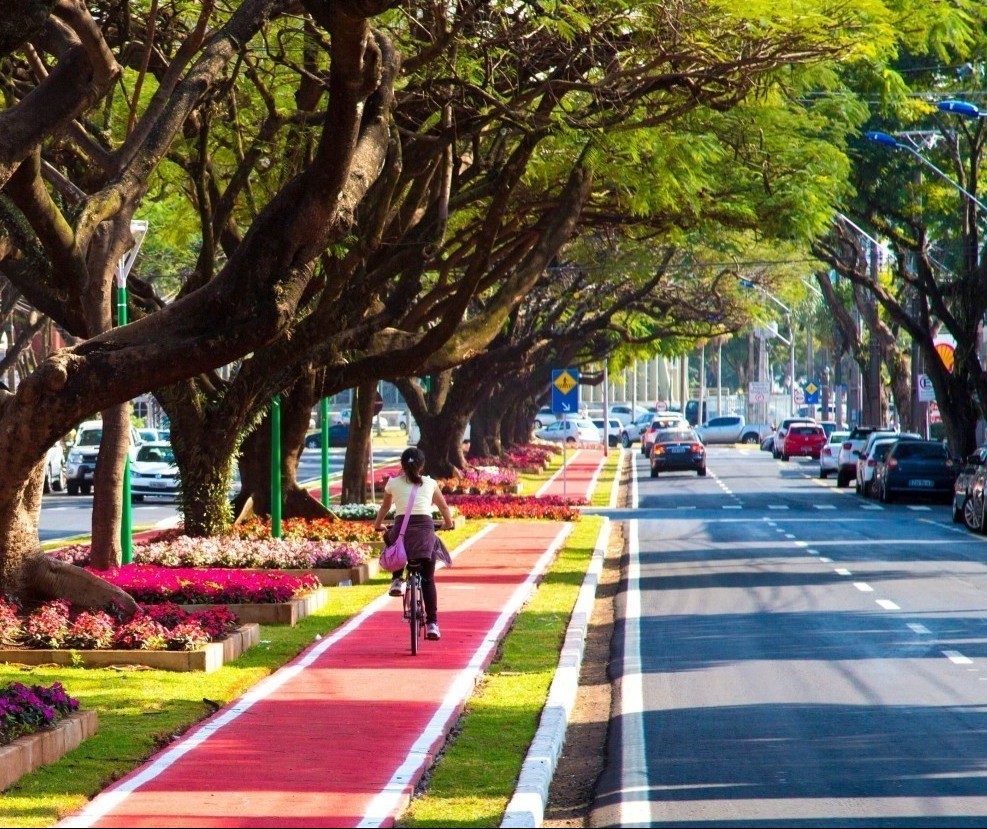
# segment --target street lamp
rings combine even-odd
[[[939,176],[951,184],[980,208],[987,212],[987,206],[926,158],[914,148],[900,141],[892,135],[878,131],[870,131],[864,134],[867,139],[890,149],[902,149],[913,155],[923,164],[931,169]],[[959,104],[964,102],[942,102],[947,103]],[[959,112],[959,110],[946,110],[950,111]]]
[[[789,330],[789,338],[787,339],[775,331],[774,335],[789,346],[789,363],[791,383],[790,396],[791,409],[790,414],[794,415],[795,405],[795,343],[792,314],[792,309],[766,289],[752,281],[747,279],[739,279],[741,286],[750,289],[757,290],[775,303],[785,311]]]
[[[974,118],[987,117],[987,113],[981,112],[977,106],[969,102],[960,100],[947,100],[938,103],[937,108],[941,111],[966,117]]]

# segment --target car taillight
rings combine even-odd
[[[821,450],[823,455],[824,454],[828,456],[831,456],[831,450],[829,446],[826,446]]]
[[[875,467],[877,462],[873,459],[869,459],[866,465],[869,467]]]
[[[698,443],[694,443],[691,445],[691,449],[693,452],[697,452],[702,451],[703,447],[703,445]]]
[[[662,446],[657,445],[653,447],[653,453],[658,455],[666,453],[665,452],[665,448]]]
[[[848,451],[852,449],[852,442],[846,442],[841,445],[843,449]]]
[[[894,469],[897,467],[898,463],[896,459],[893,458],[887,461],[886,466],[889,469]]]

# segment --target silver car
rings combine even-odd
[[[550,424],[546,427],[535,431],[535,437],[545,440],[572,443],[601,443],[602,439],[600,431],[591,420],[584,418],[557,421]]]
[[[828,441],[822,448],[820,452],[819,465],[819,478],[826,479],[831,472],[837,472],[839,468],[839,462],[838,458],[841,445],[849,436],[849,431],[840,430],[831,432]]]

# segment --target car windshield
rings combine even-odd
[[[171,446],[142,446],[138,452],[136,460],[139,462],[159,462],[174,463],[174,454]]]
[[[102,434],[102,429],[87,429],[80,433],[76,441],[76,445],[89,446],[96,446],[100,445]]]
[[[823,434],[821,427],[807,426],[793,426],[790,432],[794,435],[802,435],[802,436],[818,434]]]
[[[840,431],[831,433],[829,440],[830,443],[841,443],[849,437],[849,433],[844,431]]]
[[[932,460],[945,459],[949,457],[945,447],[941,443],[909,442],[898,443],[895,452],[895,457],[899,459],[913,459]]]
[[[656,442],[681,442],[696,441],[697,439],[692,431],[682,430],[659,430],[656,436]]]

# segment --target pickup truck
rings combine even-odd
[[[717,443],[735,443],[760,444],[768,435],[772,434],[772,427],[768,424],[747,423],[744,417],[740,415],[727,415],[713,418],[695,430],[704,444]]]

